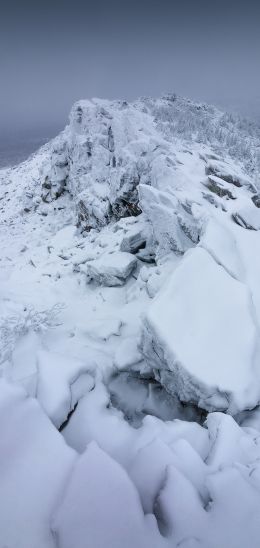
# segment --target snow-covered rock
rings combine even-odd
[[[226,194],[232,195],[232,190],[244,186],[251,192],[256,192],[256,188],[250,176],[243,171],[242,161],[256,173],[259,168],[257,141],[259,137],[258,128],[243,126],[240,120],[222,113],[211,107],[204,105],[195,105],[188,101],[177,97],[166,96],[157,100],[145,99],[130,103],[123,101],[108,101],[96,99],[77,102],[72,108],[69,125],[52,144],[47,161],[41,166],[42,197],[45,202],[57,199],[65,192],[72,196],[75,219],[84,230],[103,227],[108,221],[127,216],[138,215],[146,204],[146,200],[141,200],[138,191],[140,184],[151,186],[166,193],[170,187],[180,191],[186,175],[186,187],[188,182],[188,170],[182,167],[185,163],[188,168],[187,155],[191,155],[190,161],[194,152],[184,148],[181,155],[175,154],[181,151],[176,146],[176,136],[215,147],[218,155],[200,147],[201,183],[205,172],[210,176],[216,176],[227,184]],[[240,160],[236,164],[230,159],[225,159],[222,154],[226,139],[226,148],[232,157]]]
[[[87,270],[89,278],[94,280],[101,285],[108,286],[118,286],[123,285],[130,274],[136,266],[137,262],[136,258],[129,253],[125,252],[114,252],[116,253],[104,254],[99,258],[88,263]]]
[[[170,392],[178,395],[183,402],[191,401],[208,410],[221,409],[234,413],[242,409],[254,407],[260,399],[260,392],[256,381],[260,375],[259,363],[260,351],[256,352],[259,333],[256,327],[249,294],[244,284],[235,279],[202,248],[198,247],[187,254],[168,282],[149,307],[145,318],[142,349],[148,363],[152,363],[158,378]]]
[[[260,213],[259,209],[257,209],[250,205],[251,206],[246,206],[238,210],[233,214],[233,218],[237,224],[247,229],[256,230],[260,230]]]
[[[221,162],[214,160],[210,160],[207,164],[206,170],[206,174],[210,176],[210,175],[217,176],[218,179],[221,179],[228,183],[228,184],[233,185],[236,187],[246,186],[250,192],[255,192],[256,190],[255,186],[252,183],[249,178],[244,175],[238,168],[234,168],[233,166],[229,166],[227,162]]]
[[[58,353],[52,353],[41,350],[37,355],[38,367],[37,398],[41,404],[46,413],[57,427],[61,426],[80,399],[87,391],[92,389],[94,385],[93,377],[90,373],[92,364],[84,364],[79,360],[73,359]]]
[[[120,246],[120,250],[126,252],[132,253],[136,253],[139,249],[145,247],[149,236],[149,228],[148,223],[143,223],[143,226],[140,226],[140,223],[136,225],[132,225],[125,235],[122,239]]]

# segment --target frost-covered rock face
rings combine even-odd
[[[260,257],[259,128],[205,105],[199,105],[173,95],[158,99],[144,99],[131,103],[101,100],[79,101],[72,109],[69,124],[61,134],[20,166],[0,172],[0,376],[0,545],[23,548],[136,548],[259,548],[260,460]]]
[[[133,107],[124,103],[111,103],[104,101],[82,101],[74,105],[70,117],[70,125],[61,137],[60,154],[54,158],[49,175],[47,175],[47,183],[55,186],[62,175],[63,184],[74,198],[78,223],[85,230],[103,226],[112,219],[133,215],[138,215],[140,211],[137,188],[142,174],[142,166],[139,160],[149,147],[145,136],[143,145],[139,142],[139,131],[142,126],[148,126],[148,138],[150,120],[143,114]],[[61,175],[59,167],[64,167]]]
[[[231,132],[235,134],[233,146],[229,146],[230,154],[240,157],[255,174],[258,168],[257,129],[253,137],[251,127],[235,132],[239,122],[205,106],[196,106],[179,98],[170,96],[159,100],[144,99],[131,104],[124,101],[111,102],[103,100],[81,101],[75,104],[70,114],[70,124],[53,144],[51,158],[43,169],[42,180],[42,199],[47,202],[57,198],[66,190],[72,196],[77,224],[84,230],[101,227],[114,220],[127,216],[138,215],[144,210],[155,224],[156,236],[161,247],[181,253],[199,240],[199,227],[193,217],[187,194],[199,182],[204,183],[212,194],[229,199],[235,199],[232,194],[233,187],[247,186],[250,191],[256,192],[253,182],[236,166],[222,160],[223,140],[227,140]],[[220,156],[199,149],[196,161],[196,173],[194,173],[194,163],[187,157],[196,153],[188,148],[181,151],[175,138],[199,141],[203,140],[204,144],[213,144]],[[224,125],[220,136],[216,129],[216,118],[220,118],[219,125]],[[161,215],[165,219],[164,228],[159,228]],[[214,176],[219,177],[219,185],[214,181]],[[201,202],[202,197],[200,192],[196,199]],[[156,207],[156,213],[151,214],[151,210]],[[246,142],[248,148],[241,149]],[[202,136],[203,124],[206,128]]]
[[[42,196],[42,200],[45,202],[49,202],[56,199],[60,197],[66,189],[69,171],[69,168],[66,150],[66,146],[64,142],[61,142],[54,146],[51,153],[50,164],[47,169],[45,174],[43,169],[43,171]]]

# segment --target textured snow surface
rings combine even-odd
[[[18,548],[259,548],[260,528],[260,313],[259,128],[206,105],[198,105],[174,95],[155,100],[143,99],[131,104],[122,101],[112,102],[97,99],[75,103],[66,130],[22,165],[0,172],[0,547]]]

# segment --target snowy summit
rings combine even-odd
[[[0,171],[1,252],[0,269],[0,497],[0,546],[11,548],[233,548],[259,548],[260,527],[260,317],[260,126],[207,105],[197,104],[172,94],[159,99],[143,98],[133,103],[95,99],[79,101],[72,107],[69,124],[62,133],[20,165]]]

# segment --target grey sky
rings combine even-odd
[[[103,0],[76,0],[2,1],[0,11],[0,130],[2,135],[26,130],[33,132],[55,131],[64,126],[72,103],[78,99],[92,96],[133,99],[142,95],[159,95],[164,92],[173,91],[191,98],[241,108],[242,112],[260,114],[260,0],[251,1],[231,0],[213,2],[202,0],[135,0],[129,1]]]

